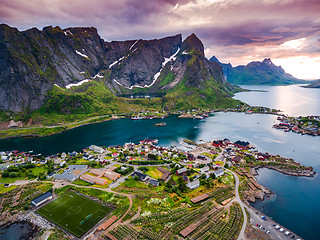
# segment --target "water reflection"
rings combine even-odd
[[[310,115],[320,115],[320,89],[312,88],[304,88],[299,85],[292,85],[290,86],[242,86],[243,88],[251,90],[262,90],[268,92],[245,92],[237,93],[234,98],[245,102],[251,105],[256,105],[279,109],[283,111],[291,116]]]

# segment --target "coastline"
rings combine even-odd
[[[65,124],[65,125],[45,126],[34,127],[28,128],[24,128],[4,129],[0,130],[0,141],[2,140],[18,138],[38,138],[50,136],[54,135],[59,134],[66,131],[80,127],[88,125],[96,124],[124,118],[128,118],[126,117],[119,117],[115,118],[109,118],[102,120],[90,122],[89,123],[90,119],[86,119],[82,121],[87,121],[89,122],[82,123],[77,125],[78,122],[74,122]],[[33,134],[23,134],[10,136],[2,138],[1,136],[1,132],[10,131],[20,130],[47,129],[54,129],[57,128],[64,128],[60,131],[51,133],[43,135]],[[77,126],[72,126],[68,128],[65,126],[69,125],[73,125],[74,124]],[[99,118],[104,116],[99,116],[95,118]]]
[[[20,232],[16,230],[18,230],[23,228],[25,230],[26,227],[27,229],[27,234],[21,233],[20,234],[19,239],[34,239],[38,236],[41,231],[41,227],[35,224],[28,220],[22,220],[18,219],[16,220],[10,221],[0,226],[0,239],[1,237],[1,236],[6,234],[8,230],[10,231],[12,227],[15,233]]]
[[[266,165],[262,166],[258,166],[254,167],[256,174],[254,175],[259,175],[256,170],[262,168],[266,168],[277,171],[285,175],[293,176],[298,177],[314,177],[315,174],[316,176],[316,172],[314,171],[310,171],[309,173],[305,172],[306,173],[295,172],[291,172],[287,170],[283,169],[280,169],[274,166]]]
[[[123,113],[118,117],[113,117],[101,120],[89,122],[92,120],[107,117],[105,116],[98,116],[93,118],[95,119],[85,119],[79,122],[75,122],[67,123],[62,125],[46,126],[40,126],[27,128],[25,127],[11,128],[1,129],[0,132],[0,141],[2,140],[18,138],[38,138],[50,136],[62,133],[63,132],[80,127],[88,125],[96,124],[113,120],[116,120],[125,118],[129,118],[132,116],[128,116],[127,113]],[[59,130],[55,132],[45,133],[42,135],[34,133],[19,134],[10,136],[2,137],[2,135],[6,133],[4,132],[26,130],[24,131],[33,130],[51,130],[49,129],[54,130],[52,129]],[[274,115],[283,116],[285,115],[278,112],[258,112],[246,113],[245,111],[225,110],[213,110],[208,113],[223,112],[234,112],[250,114],[267,114]],[[173,112],[171,113],[169,112],[164,118],[168,117],[171,115],[176,115],[180,116],[181,114]],[[71,125],[75,125],[76,126],[67,127]],[[185,117],[188,118],[194,118],[192,117]],[[147,119],[142,119],[145,120],[149,120]],[[60,128],[62,129],[57,129]]]

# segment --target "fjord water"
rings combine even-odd
[[[243,92],[236,94],[235,99],[238,99],[251,105],[268,107],[282,110],[286,114],[291,116],[320,115],[320,89],[310,88],[306,88],[300,87],[303,85],[279,86],[254,86],[241,86],[242,88],[250,90],[261,90],[248,93],[247,92]]]
[[[273,153],[292,158],[305,165],[310,165],[314,167],[315,171],[320,172],[320,137],[287,133],[271,127],[276,121],[276,115],[233,113],[220,112],[204,120],[188,119],[181,119],[176,116],[171,116],[165,119],[141,120],[134,121],[129,119],[124,119],[84,126],[56,135],[43,138],[25,139],[13,139],[0,141],[0,151],[16,149],[22,151],[33,150],[38,153],[46,155],[64,151],[78,151],[92,144],[105,146],[121,144],[128,142],[136,142],[147,137],[159,139],[159,145],[168,146],[179,143],[185,138],[196,140],[200,139],[209,140],[217,138],[228,138],[233,141],[240,139],[248,141],[257,146],[260,151]],[[300,235],[306,239],[318,239],[317,233],[320,228],[320,205],[318,201],[320,197],[320,179],[317,174],[314,178],[302,178],[287,176],[268,169],[260,169],[257,178],[259,182],[272,190],[275,194],[274,198],[253,204],[256,208],[263,210],[265,214],[273,218],[281,224]],[[249,100],[250,105],[259,105],[280,108],[291,115],[295,112],[299,115],[320,114],[320,89],[307,89],[308,91],[301,90],[299,86],[277,87],[263,87],[259,86],[252,89],[268,90],[270,92],[253,92],[239,93],[234,97],[244,101]],[[316,99],[311,99],[310,104],[299,105],[299,99],[292,97],[304,93],[306,97],[312,96]],[[287,99],[295,99],[292,105],[297,103],[295,109],[281,102]],[[161,127],[152,125],[159,122],[166,122],[167,126]]]

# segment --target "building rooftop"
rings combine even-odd
[[[138,176],[140,181],[145,181],[148,176],[148,175],[138,172],[135,172],[130,175],[133,177]]]
[[[51,192],[47,192],[43,194],[32,200],[32,203],[36,205],[37,204],[48,198],[52,196],[52,193]]]
[[[203,194],[194,198],[191,199],[191,202],[196,203],[197,203],[210,197],[209,196],[206,192],[205,194]]]
[[[179,174],[183,173],[189,170],[185,168],[180,168],[182,169],[178,169],[177,172]]]
[[[73,182],[72,181],[76,180],[78,176],[71,174],[67,172],[65,172],[61,174],[56,174],[52,177],[55,179],[66,180]]]

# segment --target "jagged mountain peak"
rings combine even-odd
[[[189,36],[182,42],[181,49],[183,51],[187,50],[188,51],[197,50],[201,52],[204,57],[204,46],[200,39],[196,36],[197,35],[193,33]]]
[[[26,109],[35,110],[42,106],[50,98],[49,93],[57,88],[67,91],[88,82],[98,82],[105,85],[111,95],[120,95],[135,92],[159,92],[172,94],[172,101],[176,101],[176,96],[182,99],[189,93],[190,100],[188,104],[196,106],[197,98],[200,97],[202,105],[207,105],[207,98],[211,97],[210,106],[215,103],[219,103],[219,99],[229,97],[229,85],[225,84],[221,68],[217,63],[209,62],[204,55],[204,46],[198,37],[194,33],[187,37],[183,42],[180,34],[159,39],[145,40],[140,39],[134,40],[105,42],[99,35],[95,27],[75,27],[62,29],[58,26],[47,26],[40,30],[33,28],[25,31],[21,31],[6,25],[0,25],[0,32],[0,98],[0,110],[20,112]],[[209,87],[211,92],[205,92]],[[220,94],[216,99],[215,94]]]
[[[265,58],[262,62],[262,63],[269,64],[273,64],[270,58]]]
[[[222,66],[224,74],[227,80],[228,81],[233,84],[248,85],[252,84],[273,85],[286,85],[300,83],[304,82],[295,78],[289,74],[285,72],[283,68],[279,66],[274,65],[274,64],[270,58],[266,58],[262,61],[253,61],[245,65],[240,65],[236,67],[232,67],[230,64],[221,63],[217,58],[213,57],[209,60],[219,63]]]
[[[218,62],[216,63],[221,63],[215,55],[213,56],[209,59],[209,61]]]

